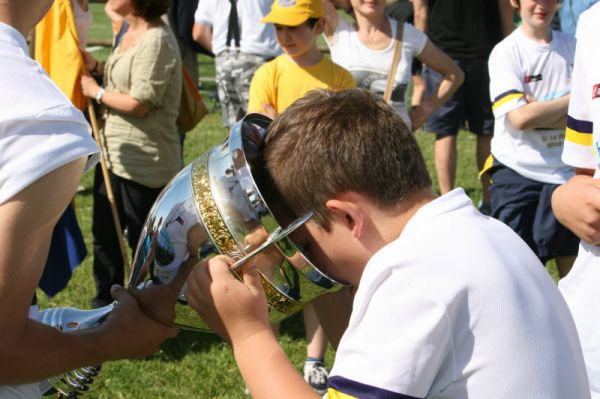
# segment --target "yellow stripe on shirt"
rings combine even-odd
[[[512,93],[505,96],[494,102],[493,106],[492,104],[492,109],[495,110],[499,107],[512,100],[525,97],[523,93]]]
[[[582,133],[567,127],[566,132],[565,140],[570,142],[584,146],[592,146],[593,140],[593,135],[590,133]]]
[[[327,399],[358,399],[358,398],[338,391],[332,388],[328,388],[327,395]]]

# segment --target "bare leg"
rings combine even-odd
[[[491,152],[491,143],[492,135],[477,135],[477,141],[476,158],[478,171],[481,171],[486,160]],[[486,204],[490,204],[489,191],[490,180],[487,175],[481,176],[482,192],[482,203]]]
[[[307,345],[307,357],[318,359],[323,359],[325,355],[328,343],[327,338],[320,324],[314,309],[312,305],[308,303],[305,307],[303,312]]]
[[[413,107],[421,104],[424,98],[425,94],[426,87],[425,86],[425,82],[423,78],[420,74],[412,75],[413,87],[412,97],[411,100],[411,104]]]
[[[457,154],[456,143],[456,136],[442,136],[436,139],[434,148],[435,158],[435,166],[440,188],[441,195],[453,190],[455,179]]]
[[[557,270],[560,278],[564,277],[568,274],[571,269],[576,258],[575,256],[559,256],[555,258]]]
[[[313,308],[328,339],[334,349],[337,349],[340,340],[347,327],[352,309],[352,305],[353,297],[348,289],[343,289],[336,293],[323,295],[312,301]]]

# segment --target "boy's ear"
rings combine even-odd
[[[520,0],[509,0],[511,5],[514,9],[519,10],[520,6]]]
[[[325,205],[332,215],[333,221],[345,226],[349,229],[354,237],[358,239],[361,237],[366,217],[364,210],[359,205],[354,202],[337,199],[330,199],[325,204]]]
[[[320,18],[314,26],[313,28],[313,32],[317,35],[319,35],[323,33],[324,31],[326,22],[325,18]]]

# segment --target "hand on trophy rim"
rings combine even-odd
[[[177,335],[179,330],[177,327],[164,324],[156,321],[144,313],[135,298],[123,286],[115,285],[110,288],[115,302],[112,312],[107,317],[106,322],[102,323],[97,329],[81,330],[82,334],[99,332],[104,338],[103,348],[106,355],[106,360],[117,360],[127,358],[136,358],[140,359],[157,352],[162,342]]]
[[[225,256],[217,256],[201,262],[196,266],[190,274],[187,281],[186,298],[190,306],[202,317],[209,327],[225,340],[233,345],[257,333],[268,331],[272,333],[268,316],[268,307],[259,272],[255,263],[251,261],[242,265],[243,281],[239,281],[231,272],[230,268],[234,260]]]
[[[135,298],[144,314],[157,322],[170,327],[174,325],[175,317],[175,305],[178,297],[192,269],[200,261],[194,257],[190,257],[182,265],[173,279],[169,284],[147,286],[143,288],[129,287],[128,292]]]

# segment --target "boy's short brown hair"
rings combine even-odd
[[[343,91],[315,90],[295,102],[270,125],[265,146],[265,161],[277,190],[297,216],[313,210],[317,222],[328,229],[330,217],[324,203],[337,194],[350,191],[361,193],[382,207],[389,208],[395,206],[409,194],[431,186],[431,180],[419,148],[413,136],[400,117],[380,98],[361,88]]]

